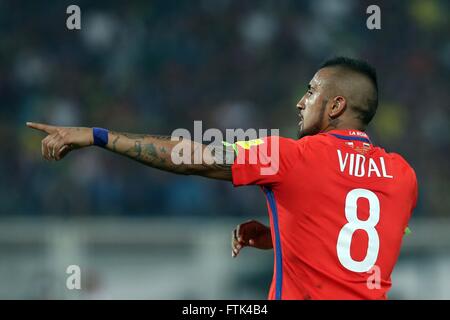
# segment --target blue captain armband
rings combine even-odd
[[[108,143],[108,132],[110,132],[106,129],[93,127],[93,133],[94,145],[100,146],[101,147],[105,147]]]

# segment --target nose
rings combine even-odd
[[[304,110],[305,108],[304,104],[303,103],[303,98],[297,103],[296,107],[300,110]]]

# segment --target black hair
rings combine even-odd
[[[366,108],[357,108],[357,110],[360,114],[360,119],[367,125],[372,119],[376,112],[378,105],[378,86],[376,69],[366,61],[356,59],[347,57],[339,56],[341,57],[335,57],[327,60],[321,65],[319,69],[327,67],[339,67],[356,72],[365,76],[370,80],[374,87],[375,91],[373,97],[368,97],[367,105]]]

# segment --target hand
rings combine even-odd
[[[232,250],[232,257],[236,257],[240,251],[243,247],[248,246],[260,249],[269,249],[273,248],[272,240],[271,237],[270,228],[255,220],[251,220],[244,223],[240,224],[233,230],[232,235],[232,240],[231,244]]]
[[[93,143],[93,134],[91,128],[77,127],[60,127],[37,123],[27,122],[26,125],[31,128],[44,132],[48,134],[42,141],[42,154],[45,159],[50,160],[60,160],[72,150],[92,145]]]

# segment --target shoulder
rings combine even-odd
[[[409,163],[403,156],[398,153],[392,152],[388,152],[382,148],[381,148],[387,156],[388,157],[399,165],[410,170],[414,171],[412,167]]]
[[[396,166],[412,179],[414,184],[417,184],[417,178],[416,173],[414,169],[411,165],[403,156],[398,153],[392,152],[387,152],[383,149],[382,149],[385,153],[396,165]]]
[[[294,149],[298,147],[299,143],[300,140],[279,136],[269,136],[262,139],[262,143],[270,145],[272,148],[278,146],[282,149],[283,148],[290,148]]]
[[[399,171],[402,172],[405,178],[405,182],[409,185],[409,189],[411,192],[411,197],[413,201],[412,209],[414,209],[417,203],[419,186],[417,177],[416,173],[414,169],[404,157],[397,153],[387,153],[396,164]]]

